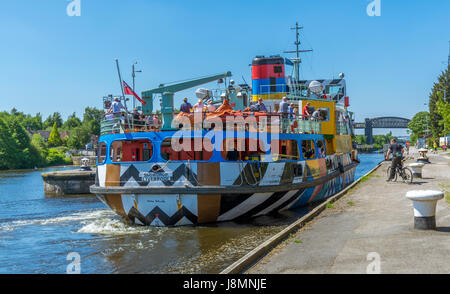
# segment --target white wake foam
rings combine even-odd
[[[15,230],[17,228],[25,226],[34,225],[64,224],[68,222],[77,222],[96,219],[101,218],[110,218],[115,215],[111,210],[105,209],[100,210],[95,210],[79,212],[64,216],[56,217],[52,218],[38,219],[34,219],[20,220],[2,223],[0,225],[0,232],[6,232]]]

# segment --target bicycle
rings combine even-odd
[[[401,168],[398,166],[396,166],[396,170],[394,174],[394,179],[393,177],[392,181],[397,181],[397,176],[400,176],[402,179],[404,183],[408,183],[409,184],[413,182],[413,173],[411,169],[407,167],[403,167],[403,162],[407,159],[403,159],[402,162],[402,168]],[[392,166],[389,166],[387,170],[387,176],[389,180]]]

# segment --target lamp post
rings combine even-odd
[[[135,64],[137,64],[137,61],[132,64],[132,78],[133,90],[135,93],[135,73],[140,73],[143,71],[141,70],[135,70]],[[133,111],[135,107],[136,98],[134,97],[133,97]]]

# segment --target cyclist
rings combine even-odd
[[[388,160],[390,154],[392,153],[393,159],[392,157],[392,162],[390,174],[389,178],[385,181],[389,182],[394,178],[397,165],[401,170],[402,166],[402,158],[404,154],[405,150],[402,144],[397,143],[395,138],[393,138],[392,140],[391,138],[391,143],[387,152],[386,155],[385,159]]]

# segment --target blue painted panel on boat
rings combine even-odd
[[[105,164],[109,164],[113,163],[110,157],[110,147],[113,141],[124,140],[132,140],[147,139],[152,142],[154,152],[151,159],[145,162],[162,162],[166,161],[161,156],[160,152],[161,148],[161,144],[164,139],[173,137],[184,138],[206,137],[210,139],[214,147],[213,154],[211,158],[207,161],[197,161],[200,162],[227,162],[222,157],[221,152],[222,142],[227,138],[248,138],[261,140],[267,150],[266,155],[270,155],[270,141],[274,139],[284,140],[282,139],[292,140],[296,140],[299,147],[301,149],[301,140],[323,140],[323,135],[317,134],[304,134],[282,133],[243,132],[235,131],[226,132],[212,131],[183,131],[178,131],[144,132],[105,135],[100,137],[99,143],[106,142],[106,160],[102,163],[97,163],[98,165]],[[300,160],[305,160],[302,153],[299,149]],[[298,160],[287,160],[294,162]],[[315,159],[307,159],[311,161]],[[198,162],[193,160],[192,162]]]
[[[255,95],[261,95],[265,94],[272,93],[286,92],[286,79],[284,78],[275,78],[275,85],[271,86],[274,82],[269,79],[256,79],[252,80],[252,94]]]

